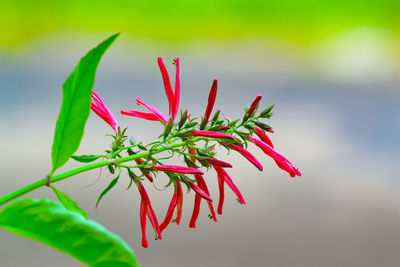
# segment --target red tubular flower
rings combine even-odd
[[[180,63],[179,58],[176,58],[175,60],[176,70],[175,87],[175,91],[174,108],[173,120],[175,118],[177,113],[178,113],[180,98],[180,79],[179,75],[180,71]]]
[[[210,131],[196,130],[189,135],[192,136],[196,136],[207,137],[219,139],[227,139],[232,140],[236,139],[232,136],[224,133]]]
[[[246,204],[246,203],[241,193],[232,180],[228,174],[223,168],[216,166],[214,166],[215,171],[216,170],[218,178],[219,187],[220,193],[220,197],[219,201],[218,210],[217,209],[218,214],[222,214],[222,210],[224,199],[224,183],[226,183],[236,195],[238,199],[238,201],[242,204]]]
[[[121,110],[121,114],[140,118],[148,120],[159,121],[163,123],[167,124],[168,120],[168,118],[160,111],[154,107],[145,103],[138,96],[136,99],[138,105],[142,105],[146,107],[150,112],[150,113],[141,112],[137,111],[133,111]]]
[[[257,95],[253,102],[252,103],[248,111],[247,112],[248,116],[251,116],[258,107],[260,101],[262,97],[261,95]]]
[[[146,214],[149,219],[152,225],[155,232],[159,239],[162,239],[161,235],[161,231],[158,223],[157,218],[153,210],[151,205],[150,200],[144,187],[140,180],[137,180],[137,184],[139,192],[141,196],[140,218],[141,223],[142,237],[142,246],[147,248],[148,244],[146,236]]]
[[[208,103],[206,109],[204,117],[204,119],[206,122],[207,123],[211,114],[215,101],[217,93],[217,89],[218,85],[217,79],[214,79],[213,82],[212,87],[211,87],[208,99]]]
[[[178,181],[177,186],[178,186],[177,191],[177,211],[176,224],[179,225],[180,223],[181,218],[182,214],[183,197],[183,193],[182,188],[180,183]]]
[[[179,59],[178,57],[175,61],[176,67],[176,75],[175,90],[175,94],[173,91],[171,85],[170,79],[167,71],[161,57],[158,58],[158,63],[162,76],[165,89],[169,104],[169,115],[172,120],[174,120],[178,111],[180,95],[180,88],[179,69]]]
[[[199,213],[200,209],[201,197],[198,193],[195,196],[195,201],[194,208],[191,219],[189,225],[190,228],[194,228],[196,227],[196,223]],[[207,186],[202,175],[195,175],[196,180],[199,187],[200,188],[208,195],[209,195],[209,191]],[[213,206],[211,201],[207,200],[207,203],[209,207],[212,218],[216,223],[218,221],[217,220]]]
[[[279,168],[283,169],[289,173],[291,177],[295,177],[296,175],[301,176],[301,174],[299,170],[288,160],[283,156],[274,150],[272,147],[265,143],[260,140],[254,138],[248,135],[247,139],[255,144],[261,149],[263,150],[263,152],[269,156],[274,159]]]
[[[224,168],[232,168],[232,165],[226,162],[211,158],[205,160],[207,161],[211,164],[215,166],[221,167]]]
[[[233,144],[229,144],[228,147],[234,150],[235,150],[245,157],[248,160],[256,167],[261,171],[263,170],[263,168],[260,162],[248,151],[242,147],[238,145]]]
[[[183,166],[167,165],[155,165],[150,168],[152,168],[159,171],[165,171],[178,173],[187,174],[204,174],[204,172],[199,169],[195,168],[187,167]]]
[[[274,145],[273,145],[271,140],[270,139],[263,130],[257,127],[255,127],[255,132],[260,139],[265,143],[272,147],[273,149],[274,147]]]
[[[201,188],[194,183],[190,182],[189,183],[190,187],[196,192],[196,194],[208,201],[212,202],[213,201],[209,195],[208,193],[207,193]]]
[[[147,179],[151,182],[153,182],[153,178],[151,174],[147,171],[142,168],[140,168],[140,170]],[[142,165],[143,163],[143,161],[139,158],[137,159],[135,159],[135,161],[138,165]]]
[[[112,113],[104,103],[98,94],[93,90],[92,91],[92,98],[94,102],[91,103],[91,109],[100,117],[107,123],[112,127],[116,135],[117,135],[119,125]]]
[[[166,216],[163,222],[161,223],[160,228],[161,232],[168,226],[172,219],[173,213],[175,208],[177,204],[177,199],[178,193],[177,186],[175,186],[175,188],[174,193],[169,206],[167,212]],[[179,183],[179,181],[175,181],[178,183]]]
[[[159,117],[158,117],[152,113],[148,113],[136,111],[133,111],[121,110],[121,114],[131,116],[140,118],[148,120],[156,121],[160,121]]]

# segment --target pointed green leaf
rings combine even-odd
[[[110,232],[101,225],[95,222],[86,219],[80,214],[66,210],[61,203],[52,201],[48,199],[23,199],[15,202],[0,210],[0,227],[24,237],[30,238],[48,245],[70,255],[80,261],[90,266],[122,266],[126,267],[139,265],[133,252],[127,244],[118,236]]]
[[[100,201],[103,197],[106,194],[115,186],[119,179],[121,172],[121,170],[120,170],[116,178],[114,178],[108,186],[103,190],[98,199],[96,203],[96,207],[97,207]]]
[[[52,186],[49,187],[54,191],[54,192],[57,197],[61,203],[66,209],[70,211],[79,213],[80,214],[87,219],[88,219],[87,215],[83,209],[79,207],[79,205],[67,195],[59,190]]]
[[[112,36],[94,48],[82,58],[74,70],[63,84],[63,98],[60,112],[57,120],[52,148],[52,169],[50,176],[59,168],[67,162],[70,157],[78,148],[82,138],[86,122],[90,112],[91,94],[94,84],[96,70],[102,56],[118,35],[118,34]]]
[[[70,157],[79,162],[85,163],[89,163],[103,157],[106,157],[103,155],[81,155],[77,156],[74,155]]]

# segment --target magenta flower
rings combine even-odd
[[[191,133],[190,136],[195,136],[208,137],[218,139],[227,139],[232,140],[236,139],[232,136],[224,133],[210,131],[196,130]]]
[[[206,109],[204,117],[205,123],[207,123],[211,114],[215,101],[217,93],[217,89],[218,85],[217,79],[214,79],[213,82],[212,87],[211,87],[208,99],[208,103]]]
[[[248,116],[250,117],[255,111],[258,108],[259,104],[259,103],[262,97],[261,95],[257,95],[253,102],[252,103],[248,111],[247,112]]]
[[[178,111],[180,98],[180,89],[179,66],[179,57],[175,61],[176,66],[176,70],[175,93],[172,89],[169,76],[164,64],[161,58],[158,58],[158,64],[160,68],[168,101],[169,103],[169,118],[174,120]],[[150,112],[150,113],[136,111],[122,110],[121,109],[121,113],[125,115],[136,117],[148,120],[159,121],[165,124],[167,124],[169,120],[163,113],[154,107],[145,103],[138,96],[136,99],[138,105],[142,105],[146,107]]]
[[[255,132],[260,139],[265,143],[269,145],[270,147],[274,148],[274,146],[272,142],[265,132],[261,129],[257,127],[255,127]]]
[[[91,103],[91,109],[100,117],[107,123],[112,127],[116,135],[118,134],[118,129],[119,125],[112,113],[104,103],[98,94],[93,90],[92,91],[92,98],[94,102]]]
[[[199,169],[195,168],[182,166],[168,165],[155,165],[150,168],[160,171],[165,171],[178,173],[185,174],[199,174],[203,175],[205,173]]]
[[[246,204],[246,203],[241,193],[232,180],[226,171],[222,168],[214,165],[214,169],[216,170],[218,178],[218,181],[220,193],[218,208],[217,210],[218,214],[222,214],[222,210],[224,201],[224,183],[226,183],[236,195],[238,199],[241,204]]]
[[[263,152],[269,156],[274,159],[279,168],[283,169],[289,173],[291,177],[295,177],[296,175],[301,176],[301,174],[299,170],[288,160],[283,156],[274,150],[272,147],[265,143],[260,140],[254,138],[250,136],[247,136],[248,140],[252,142],[258,146],[259,148],[263,150]]]
[[[192,215],[189,225],[190,228],[195,228],[196,226],[196,222],[199,214],[201,201],[201,196],[198,194],[196,194],[195,197],[194,209]],[[207,186],[202,175],[195,175],[196,180],[199,187],[200,188],[208,195],[209,195],[209,191]],[[212,203],[211,199],[206,201],[209,207],[212,219],[216,222],[217,222],[217,220],[215,212]]]
[[[139,192],[141,196],[140,216],[142,235],[142,246],[146,248],[148,245],[146,234],[146,214],[149,219],[152,225],[157,237],[160,239],[162,239],[161,235],[161,231],[158,223],[157,218],[153,210],[151,205],[150,200],[144,187],[140,180],[137,180]]]
[[[142,105],[146,107],[150,112],[151,113],[147,113],[135,111],[131,111],[121,110],[121,114],[142,118],[148,120],[156,120],[162,122],[166,124],[168,122],[168,118],[160,111],[152,106],[147,104],[144,102],[138,97],[136,99],[138,105]]]
[[[248,151],[242,147],[238,145],[233,144],[229,144],[228,147],[232,149],[237,151],[238,152],[242,155],[256,167],[261,171],[263,170],[263,168],[260,162]]]
[[[171,117],[174,122],[174,120],[178,111],[179,104],[180,98],[180,88],[179,67],[179,58],[175,58],[176,71],[175,92],[173,92],[171,85],[170,79],[167,71],[161,57],[158,58],[158,63],[162,76],[165,89],[169,104],[169,113],[170,119]]]
[[[177,208],[177,214],[176,223],[179,225],[182,213],[182,209],[183,195],[181,186],[180,181],[176,180],[174,193],[169,206],[165,219],[160,226],[161,233],[168,226],[172,219],[173,213],[175,209],[176,206]]]
[[[227,168],[232,168],[232,165],[229,163],[219,160],[211,158],[205,160],[207,161],[211,164],[218,167]]]

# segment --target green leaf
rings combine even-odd
[[[80,214],[87,219],[88,219],[87,215],[83,209],[79,207],[79,205],[67,195],[59,190],[52,186],[49,187],[54,191],[54,192],[57,197],[61,203],[66,209],[70,211],[79,213]]]
[[[115,34],[101,43],[84,56],[63,84],[63,98],[60,112],[57,120],[52,148],[52,168],[50,176],[59,168],[64,165],[78,148],[84,133],[84,128],[90,112],[91,94],[94,84],[96,70],[102,56],[119,34]]]
[[[110,232],[101,225],[93,221],[87,220],[80,214],[66,210],[61,203],[52,201],[48,199],[23,199],[15,202],[0,210],[0,227],[24,237],[30,238],[48,245],[70,255],[80,261],[90,266],[122,266],[126,267],[131,266],[139,266],[133,251],[130,248],[120,237]]]
[[[103,155],[82,155],[76,156],[74,155],[70,157],[79,162],[88,163],[89,163],[103,157],[106,157]]]
[[[107,187],[103,190],[98,199],[96,203],[96,207],[97,207],[100,201],[103,197],[106,194],[115,186],[119,179],[121,172],[121,170],[120,170],[116,178],[113,179]]]

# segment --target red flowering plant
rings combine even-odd
[[[159,122],[163,129],[158,139],[146,145],[127,136],[127,128],[122,129],[113,114],[93,88],[96,69],[103,54],[118,35],[114,35],[93,49],[82,59],[63,85],[63,102],[57,122],[52,149],[52,160],[53,166],[48,176],[30,185],[24,187],[0,198],[1,206],[39,187],[48,186],[56,193],[59,203],[46,199],[24,199],[15,201],[0,210],[0,227],[50,245],[70,254],[88,265],[111,266],[122,264],[129,266],[138,266],[132,250],[121,239],[98,224],[87,219],[85,212],[71,199],[53,186],[54,183],[83,172],[97,168],[107,167],[110,173],[117,175],[100,194],[96,204],[117,184],[122,174],[126,173],[130,181],[129,187],[137,187],[140,198],[140,223],[142,234],[142,246],[147,248],[146,226],[148,218],[153,228],[157,239],[162,239],[162,233],[172,221],[179,225],[181,221],[184,195],[183,185],[194,194],[194,209],[188,226],[194,229],[200,210],[200,204],[202,200],[207,202],[210,212],[209,217],[216,222],[217,218],[214,206],[215,197],[210,194],[204,172],[211,169],[215,170],[219,191],[217,213],[221,216],[225,197],[225,184],[232,190],[240,204],[246,204],[246,201],[226,169],[233,168],[231,164],[218,159],[216,149],[217,145],[226,149],[238,152],[259,170],[263,170],[261,163],[248,150],[249,143],[253,143],[276,162],[277,166],[293,177],[302,175],[298,169],[288,160],[276,151],[267,133],[273,133],[272,129],[266,122],[272,115],[273,105],[266,108],[259,109],[262,96],[258,95],[245,111],[242,119],[231,120],[222,116],[219,110],[213,112],[218,89],[217,79],[213,80],[204,115],[195,119],[188,110],[182,111],[177,119],[180,101],[180,62],[178,57],[173,63],[176,69],[174,90],[172,89],[171,80],[162,59],[157,58],[169,107],[168,116],[138,97],[136,103],[149,111],[121,110],[121,114],[147,120]],[[79,146],[90,109],[111,126],[114,132],[113,141],[109,149],[102,155],[73,155]],[[173,194],[164,219],[160,223],[145,188],[146,184],[155,182],[159,173],[164,173],[169,179],[168,186],[173,187]],[[75,160],[87,164],[60,174],[54,174],[71,157]],[[172,165],[167,162],[172,158],[181,159],[181,164]],[[176,219],[172,218],[176,208]],[[170,153],[166,158],[163,152]]]

